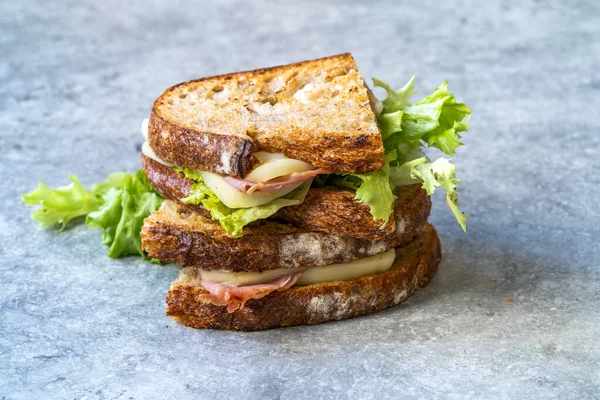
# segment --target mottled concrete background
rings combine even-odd
[[[0,166],[2,184],[0,218],[0,399],[305,398],[482,398],[597,399],[600,395],[600,243],[600,101],[600,3],[593,1],[439,1],[401,2],[253,1],[199,2],[99,1],[3,1],[0,5]],[[175,266],[156,266],[135,258],[107,259],[98,232],[79,227],[60,234],[36,229],[18,195],[32,189],[41,178],[53,186],[67,183],[68,174],[78,174],[87,186],[103,179],[109,172],[139,169],[140,121],[147,116],[152,102],[166,87],[191,78],[318,57],[351,50],[365,75],[379,77],[399,86],[416,73],[420,93],[427,93],[446,79],[457,96],[473,107],[472,125],[456,158],[462,180],[461,203],[471,216],[468,235],[463,234],[438,196],[431,219],[443,238],[444,259],[435,282],[402,306],[370,317],[312,327],[301,327],[249,334],[186,329],[164,316],[164,296],[177,271]]]

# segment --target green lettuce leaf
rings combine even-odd
[[[460,133],[468,130],[468,122],[471,111],[464,103],[457,103],[454,95],[448,92],[448,83],[444,82],[429,95],[412,105],[408,102],[411,95],[415,93],[413,88],[414,76],[399,92],[403,93],[402,101],[398,101],[398,92],[390,92],[389,86],[374,78],[374,85],[382,87],[388,92],[388,97],[384,101],[384,111],[378,116],[378,120],[384,140],[393,136],[393,140],[388,140],[387,150],[394,148],[402,155],[406,155],[412,148],[426,143],[430,147],[435,147],[449,155],[454,155],[457,147],[464,144],[460,141]],[[395,119],[394,124],[390,123],[390,119]],[[403,113],[398,115],[399,110]],[[388,101],[391,95],[392,100]]]
[[[381,113],[389,113],[401,110],[405,107],[410,104],[409,101],[412,96],[416,93],[414,89],[414,82],[417,77],[413,76],[404,87],[396,91],[392,90],[390,86],[375,78],[372,79],[375,87],[381,87],[386,90],[387,96],[382,103],[384,107]]]
[[[433,93],[411,106],[405,108],[404,113],[408,116],[403,126],[408,135],[413,136],[418,136],[427,143],[429,147],[436,147],[448,155],[454,155],[457,147],[464,144],[459,140],[461,137],[460,132],[468,130],[468,115],[472,112],[464,103],[457,103],[453,94],[449,93],[447,89],[448,83],[441,84]]]
[[[460,181],[454,177],[454,166],[443,158],[432,163],[422,152],[423,146],[434,147],[449,155],[454,155],[457,147],[462,146],[461,133],[467,130],[471,111],[464,103],[457,103],[454,95],[448,92],[446,81],[429,95],[413,104],[409,101],[415,93],[414,86],[414,76],[400,89],[395,91],[388,85],[377,79],[373,79],[374,85],[385,89],[387,96],[383,101],[383,110],[378,116],[385,153],[386,164],[382,170],[365,174],[332,175],[326,183],[357,190],[356,200],[369,204],[374,219],[384,221],[383,228],[389,219],[394,198],[392,193],[393,187],[412,184],[421,182],[430,195],[438,185],[444,186],[447,192],[446,199],[451,210],[454,214],[462,228],[466,229],[466,217],[458,208],[458,198],[456,192],[456,186]]]
[[[20,197],[26,206],[41,205],[41,207],[32,213],[32,219],[40,222],[42,228],[60,225],[59,231],[64,230],[67,225],[72,219],[86,215],[99,207],[100,202],[94,193],[84,188],[79,180],[76,176],[71,175],[70,178],[73,183],[67,186],[60,187],[56,189],[50,189],[45,183],[40,181],[37,188],[31,192]]]
[[[394,187],[403,186],[421,183],[422,181],[415,177],[414,178],[413,172],[414,168],[425,163],[429,161],[427,157],[421,154],[421,156],[406,162],[400,165],[390,168],[390,182]]]
[[[377,171],[361,174],[352,174],[334,175],[327,183],[337,186],[356,190],[355,199],[360,201],[369,205],[371,214],[375,220],[382,220],[381,230],[385,227],[389,221],[395,197],[392,191],[393,189],[390,183],[390,168],[388,162],[391,158],[388,154],[384,167]]]
[[[462,182],[456,178],[455,171],[455,166],[447,158],[439,158],[432,162],[426,157],[423,157],[410,161],[395,169],[391,175],[391,179],[397,186],[417,183],[421,182],[423,188],[430,196],[434,193],[437,187],[442,187],[446,192],[446,201],[448,206],[454,215],[462,229],[466,232],[466,222],[468,218],[459,208],[457,186]]]
[[[356,176],[363,180],[361,184],[356,190],[356,194],[355,199],[368,204],[372,215],[374,219],[383,221],[382,229],[386,226],[389,221],[395,199],[390,182],[390,166],[386,163],[383,168],[379,171],[356,175]]]
[[[220,223],[223,228],[231,235],[236,238],[242,236],[243,232],[243,227],[254,221],[267,218],[273,215],[282,207],[300,204],[304,199],[310,187],[312,180],[307,181],[291,192],[266,204],[254,207],[233,209],[228,207],[220,201],[216,195],[209,189],[198,172],[188,168],[174,167],[175,170],[182,174],[187,178],[195,182],[190,189],[188,196],[181,200],[185,203],[190,204],[202,204],[203,207],[210,212],[212,218]]]
[[[109,247],[108,255],[114,258],[130,254],[139,254],[146,259],[146,255],[141,248],[140,232],[143,221],[149,214],[160,206],[162,198],[154,191],[142,169],[136,173],[111,173],[105,181],[95,186],[91,191],[84,188],[75,176],[70,177],[74,184],[56,189],[51,189],[41,181],[32,193],[23,195],[22,198],[26,205],[39,205],[43,206],[32,214],[32,218],[39,221],[43,228],[59,225],[61,231],[75,217],[87,216],[85,222],[89,228],[100,228],[103,233],[102,243]]]
[[[162,199],[154,190],[148,181],[144,171],[140,170],[136,174],[116,173],[109,175],[106,181],[94,187],[93,192],[100,196],[103,204],[95,211],[90,213],[86,218],[86,223],[89,228],[100,228],[103,233],[103,244],[109,246],[108,257],[117,258],[124,255],[139,255],[146,258],[146,254],[141,247],[140,232],[144,219],[161,206]]]

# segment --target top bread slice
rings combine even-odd
[[[281,66],[204,78],[180,84],[166,90],[155,102],[152,109],[148,129],[150,146],[161,159],[174,164],[221,174],[242,177],[250,172],[255,162],[252,153],[261,150],[284,154],[288,157],[308,162],[317,167],[339,172],[360,173],[377,170],[383,166],[384,151],[375,112],[375,99],[360,73],[352,56],[348,53],[330,57]]]

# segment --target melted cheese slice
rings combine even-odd
[[[299,183],[288,188],[270,192],[256,192],[249,194],[241,192],[225,181],[221,175],[216,174],[204,171],[198,171],[201,175],[205,183],[218,198],[227,206],[231,208],[247,208],[265,204],[270,202],[292,191],[303,183]]]
[[[260,164],[244,178],[245,180],[256,183],[260,183],[264,182],[293,173],[309,171],[313,169],[313,165],[299,160],[291,159],[280,153],[272,153],[261,151],[252,154],[259,160]]]
[[[233,187],[225,181],[221,175],[216,174],[204,171],[199,171],[203,178],[206,184],[224,204],[231,208],[247,208],[265,204],[284,195],[289,193],[302,184],[300,183],[287,188],[271,192],[261,192],[257,191],[250,194],[241,192]],[[255,183],[266,182],[273,179],[294,173],[308,171],[313,169],[312,165],[295,159],[291,159],[280,153],[271,153],[260,151],[253,154],[259,159],[260,163],[255,169],[244,178],[247,181]]]
[[[315,267],[305,270],[296,283],[296,285],[307,285],[326,282],[337,281],[344,281],[357,279],[363,276],[380,273],[391,268],[395,259],[395,249],[391,249],[383,253],[353,261],[349,263],[334,264],[322,267]]]
[[[233,286],[247,286],[265,283],[294,272],[303,271],[296,284],[301,286],[334,281],[345,281],[357,279],[364,276],[383,272],[391,268],[395,259],[395,249],[390,250],[373,256],[364,258],[348,263],[335,264],[319,267],[279,269],[260,272],[246,272],[212,271],[200,270],[200,279],[208,281],[227,284]]]

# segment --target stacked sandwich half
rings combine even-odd
[[[430,163],[419,150],[422,144],[450,143],[447,133],[435,135],[435,126],[411,141],[399,139],[398,132],[407,132],[422,122],[402,108],[418,107],[407,102],[413,85],[396,92],[388,88],[388,98],[381,104],[367,86],[350,53],[284,66],[206,78],[171,87],[155,101],[149,120],[144,121],[143,166],[150,182],[165,200],[160,208],[146,219],[141,233],[143,249],[153,258],[184,266],[167,296],[167,314],[181,323],[198,328],[254,330],[302,324],[313,324],[376,312],[404,301],[414,290],[429,283],[441,258],[440,244],[435,229],[427,223],[431,205],[428,194],[439,185],[448,190],[447,201],[463,226],[465,217],[457,209],[453,166],[446,161]],[[459,137],[463,117],[471,111],[453,115],[454,138]],[[437,128],[447,123],[438,113]],[[464,106],[452,100],[439,104]]]

